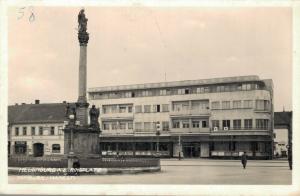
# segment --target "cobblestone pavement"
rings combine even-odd
[[[218,184],[241,185],[258,185],[262,184],[275,185],[287,185],[292,183],[292,171],[289,169],[287,160],[248,160],[247,168],[243,169],[239,160],[222,160],[200,159],[186,159],[182,160],[170,159],[164,159],[160,161],[162,172],[150,173],[114,175],[92,176],[75,176],[77,177],[62,176],[9,176],[9,183],[14,183],[18,184],[25,183],[33,183],[37,184],[44,183],[48,183],[59,184],[63,183],[70,184],[68,183],[89,184],[204,184]]]

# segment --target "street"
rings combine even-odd
[[[9,176],[9,183],[21,184],[24,183],[32,183],[39,184],[43,183],[52,184],[59,184],[63,183],[68,184],[136,184],[202,184],[217,184],[240,185],[261,185],[265,184],[272,185],[288,185],[292,183],[292,171],[289,169],[287,160],[248,160],[247,168],[243,169],[240,160],[222,160],[200,159],[186,159],[182,160],[170,159],[161,159],[161,172],[151,173],[130,174],[116,175],[90,176],[78,176],[74,177],[66,176]]]

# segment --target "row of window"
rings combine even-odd
[[[242,129],[242,119],[235,119],[233,120],[221,120],[223,121],[217,120],[212,120],[212,127],[215,128],[219,129],[221,128],[220,124],[222,123],[222,128],[225,129]],[[256,129],[263,130],[268,130],[269,126],[269,120],[267,119],[255,119],[256,123]],[[246,129],[252,129],[253,127],[253,119],[244,119],[244,124],[243,128]],[[231,123],[232,121],[232,125]]]
[[[118,129],[125,130],[132,130],[133,128],[133,122],[131,121],[125,122],[127,121],[115,121],[107,122],[103,121],[102,124],[103,131],[104,130],[120,130]]]
[[[27,150],[27,142],[22,142],[21,144],[15,143],[15,154],[26,154]],[[61,151],[61,149],[60,144],[52,144],[52,153],[60,153]]]
[[[103,105],[102,108],[102,110],[104,114],[115,113],[132,113],[132,105]]]
[[[217,130],[221,128],[225,130],[228,129],[234,129],[238,130],[245,129],[253,129],[253,119],[234,119],[232,120],[212,120],[211,122],[212,128]],[[182,120],[172,120],[172,128],[176,129],[179,128],[209,128],[209,121],[206,119],[186,119]],[[133,130],[133,122],[124,122],[120,121],[118,122],[103,122],[102,124],[103,130]],[[135,131],[150,130],[156,130],[157,128],[156,126],[157,122],[135,122]],[[256,129],[261,130],[268,130],[269,126],[269,119],[255,119],[256,124],[255,125]],[[161,124],[161,130],[165,131],[169,130],[169,122],[164,120]],[[241,125],[243,120],[243,126]]]
[[[245,109],[249,109],[253,108],[253,101],[251,100],[234,100],[231,105],[231,101],[225,101],[219,102],[221,101],[216,101],[212,102],[211,107],[213,109],[239,109],[243,108]],[[268,100],[256,100],[255,103],[255,109],[257,110],[261,110],[265,111],[270,109],[270,101]]]
[[[180,101],[172,102],[172,110],[175,111],[198,110],[205,110],[209,109],[209,100],[193,100],[191,101]],[[253,100],[234,100],[232,101],[213,101],[211,104],[211,109],[249,109],[253,108]],[[157,104],[153,105],[135,105],[135,113],[140,113],[163,112],[169,112],[169,104]],[[104,114],[113,113],[132,113],[132,105],[102,105],[103,111]],[[270,110],[270,100],[255,100],[255,109],[257,110],[266,111]]]
[[[242,91],[246,91],[253,90],[264,89],[264,86],[262,84],[250,83],[239,83],[235,84],[214,85],[200,86],[195,86],[183,88],[177,87],[179,88],[157,89],[142,90],[128,91],[108,92],[98,93],[90,93],[90,98],[93,99],[102,99],[123,98],[140,97],[155,96],[176,95],[192,94],[209,93],[221,92]]]
[[[157,104],[155,105],[136,105],[135,108],[135,113],[140,113],[145,112],[143,113],[159,112],[169,112],[169,104],[165,104],[159,105],[161,104]]]
[[[36,127],[32,126],[30,130],[31,130],[30,134],[28,134],[27,127],[25,126],[23,127],[21,127],[23,129],[19,129],[21,128],[19,127],[15,127],[15,136],[24,135],[45,135],[45,131],[43,126],[39,126],[37,130]],[[49,131],[48,135],[55,135],[55,127],[53,126],[51,126]],[[58,135],[62,135],[62,126],[59,126],[58,129]],[[22,130],[22,135],[21,133]]]

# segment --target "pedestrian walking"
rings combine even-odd
[[[241,157],[241,162],[243,166],[244,169],[246,169],[247,160],[247,156],[245,151]]]

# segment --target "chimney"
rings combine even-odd
[[[35,104],[39,104],[40,102],[40,100],[35,100]]]

